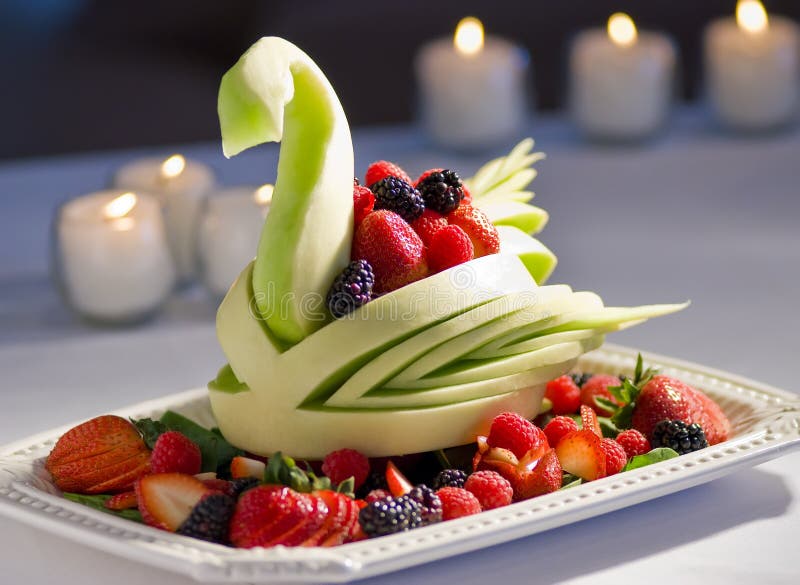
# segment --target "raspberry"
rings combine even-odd
[[[341,449],[332,452],[325,456],[322,466],[322,471],[334,484],[338,484],[350,477],[354,477],[355,489],[359,488],[365,481],[370,471],[369,459],[364,455],[357,451],[352,449]]]
[[[197,445],[180,432],[176,431],[168,431],[159,436],[152,451],[150,464],[152,473],[180,473],[188,475],[194,475],[200,472],[202,459],[200,450]]]
[[[381,180],[390,176],[398,178],[412,185],[412,181],[405,171],[395,164],[388,161],[380,160],[372,163],[368,168],[365,177],[365,185],[370,187]]]
[[[343,317],[371,300],[374,283],[374,275],[371,265],[365,260],[353,260],[348,265],[335,279],[327,295],[326,303],[332,315],[336,318]]]
[[[382,489],[374,489],[369,492],[364,499],[368,504],[377,501],[385,499],[391,497],[391,493],[389,491]]]
[[[421,216],[425,208],[424,200],[418,191],[408,183],[395,177],[387,177],[370,186],[370,188],[375,195],[375,209],[385,209],[399,214],[406,222],[410,223]]]
[[[581,403],[590,407],[600,416],[610,416],[614,413],[597,404],[595,400],[596,397],[601,397],[609,400],[619,406],[623,405],[612,395],[608,389],[609,386],[617,386],[621,384],[620,379],[614,376],[603,374],[596,374],[590,378],[582,385],[580,393],[580,399]]]
[[[560,415],[569,414],[577,412],[581,403],[581,390],[570,376],[564,375],[547,383],[545,393],[545,397],[551,401],[553,414]]]
[[[441,229],[448,226],[447,220],[442,215],[435,211],[426,209],[421,216],[412,222],[411,225],[414,230],[420,237],[426,246],[430,246],[432,236]]]
[[[513,489],[509,481],[496,472],[492,471],[479,471],[472,473],[468,478],[463,488],[470,492],[479,500],[482,510],[488,510],[505,506],[511,504],[513,497]]]
[[[578,430],[578,426],[574,419],[566,416],[555,416],[544,428],[544,432],[548,440],[549,445],[554,448],[556,447],[563,436],[570,432]]]
[[[442,520],[448,520],[462,517],[482,512],[479,500],[470,492],[463,488],[449,487],[445,487],[438,490],[436,494],[440,499],[442,503]]]
[[[463,471],[459,469],[444,469],[438,473],[433,482],[434,489],[440,489],[444,487],[454,487],[463,488],[468,475]]]
[[[605,438],[601,440],[600,447],[605,455],[606,469],[606,476],[614,475],[622,470],[627,462],[627,456],[623,447],[613,439]]]
[[[474,253],[472,242],[463,229],[457,226],[449,225],[438,230],[431,239],[428,250],[428,263],[432,272],[439,272],[473,259]]]
[[[634,429],[629,429],[621,432],[617,435],[615,439],[624,449],[628,458],[647,453],[652,449],[647,438],[640,432]]]
[[[416,188],[423,181],[428,178],[431,174],[445,171],[441,168],[434,168],[425,171],[421,174],[413,184]]]
[[[375,197],[371,190],[362,186],[355,185],[353,190],[354,210],[354,225],[357,227],[369,213],[373,210],[375,202]]]
[[[423,179],[418,181],[416,186],[424,200],[426,208],[432,209],[443,214],[451,213],[459,206],[464,195],[463,190],[463,184],[458,174],[454,171],[445,169],[445,170],[430,173]]]
[[[462,203],[459,207],[447,215],[448,222],[452,225],[457,225],[465,231],[472,241],[474,250],[474,257],[478,258],[487,255],[498,253],[500,249],[500,243],[499,234],[496,228],[485,214],[479,209]]]
[[[505,412],[496,416],[492,422],[487,442],[490,446],[504,448],[513,452],[518,459],[523,457],[536,443],[536,427],[529,421],[523,417],[513,412]]]

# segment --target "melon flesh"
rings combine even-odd
[[[510,226],[515,227],[527,234],[539,233],[545,226],[549,219],[548,213],[542,208],[518,201],[497,201],[484,203],[478,200],[477,205],[487,216],[491,222],[497,226]]]

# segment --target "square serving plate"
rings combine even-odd
[[[60,435],[74,425],[64,426],[0,448],[0,513],[100,550],[193,577],[199,581],[277,583],[294,582],[306,583],[345,582],[409,567],[533,534],[681,490],[778,456],[800,445],[800,396],[733,375],[662,356],[646,354],[646,362],[708,393],[718,402],[734,424],[734,437],[727,442],[681,457],[483,513],[403,533],[328,549],[306,548],[234,549],[160,531],[62,499],[43,467],[44,459]],[[205,389],[198,389],[135,405],[114,413],[128,417],[156,417],[168,409],[176,410],[209,427],[214,425]],[[584,371],[632,374],[637,350],[608,345],[583,357],[579,365]]]

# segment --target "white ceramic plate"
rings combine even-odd
[[[800,396],[736,376],[665,357],[646,354],[646,363],[660,367],[663,371],[705,391],[719,403],[734,424],[735,436],[727,442],[688,455],[477,515],[399,534],[328,549],[308,548],[234,549],[164,532],[62,499],[43,469],[43,462],[58,437],[74,425],[69,425],[0,448],[0,512],[37,527],[108,552],[205,581],[274,583],[283,582],[344,582],[393,571],[500,543],[594,516],[693,486],[776,457],[800,445]],[[136,405],[114,413],[128,417],[158,416],[166,409],[174,409],[209,427],[213,424],[205,389],[199,389]],[[584,371],[632,374],[637,351],[610,345],[584,356],[579,365]]]

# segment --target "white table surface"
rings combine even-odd
[[[613,336],[614,341],[724,369],[796,391],[800,276],[800,132],[737,138],[716,133],[700,112],[683,112],[665,137],[643,147],[600,147],[580,143],[560,120],[546,119],[532,124],[530,132],[548,155],[535,182],[536,202],[551,212],[551,222],[541,236],[562,261],[552,280],[598,291],[609,305],[693,300],[690,310]],[[0,164],[0,435],[0,444],[136,402],[204,384],[223,362],[213,332],[214,302],[199,288],[178,292],[156,320],[131,330],[97,330],[79,322],[63,308],[48,279],[49,226],[56,204],[66,198],[104,186],[115,167],[140,152],[117,152]],[[465,584],[551,582],[621,583],[641,580],[707,584],[736,582],[797,583],[800,578],[797,532],[800,521],[800,454],[795,454],[677,494],[507,544],[368,581],[372,582]],[[189,583],[188,579],[112,557],[0,517],[0,583],[26,583]],[[471,155],[437,152],[411,128],[358,130],[354,135],[359,170],[376,158],[391,158],[415,173],[429,166],[449,166],[470,174],[484,159],[501,151]],[[259,183],[274,179],[275,148],[267,147],[225,162],[214,143],[161,150],[157,154],[181,151],[212,163],[224,184]]]

